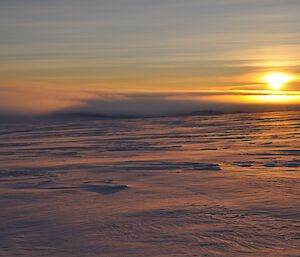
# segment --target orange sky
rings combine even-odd
[[[88,1],[68,0],[63,1],[35,0],[23,2],[12,0],[0,2],[0,113],[45,113],[81,105],[82,102],[110,97],[113,101],[119,94],[136,94],[140,93],[159,94],[167,92],[171,94],[176,92],[179,99],[189,99],[185,94],[191,92],[215,92],[218,96],[193,97],[199,101],[242,103],[269,103],[300,104],[298,93],[300,89],[298,83],[300,47],[299,18],[300,4],[296,1],[263,0],[259,1],[241,0],[226,0],[221,2],[215,0],[193,1],[166,0],[158,1],[134,0]],[[281,94],[294,94],[288,97],[253,97],[253,93],[264,94],[268,88],[260,79],[267,72],[286,72],[294,75],[294,80],[286,85]]]

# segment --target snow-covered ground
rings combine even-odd
[[[72,257],[95,256],[112,257],[169,256],[262,256],[266,257],[285,256],[300,256],[300,112],[295,112],[242,114],[118,120],[76,119],[4,124],[0,124],[0,256],[27,256],[40,257],[45,256]]]

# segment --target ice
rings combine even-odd
[[[300,256],[300,132],[300,112],[272,112],[271,113],[233,114],[204,116],[198,115],[174,117],[123,119],[100,119],[96,117],[56,119],[27,122],[0,123],[0,257],[29,256],[27,257],[54,256],[136,257],[145,256],[289,256]]]

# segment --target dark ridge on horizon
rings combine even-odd
[[[300,112],[300,108],[292,109],[294,108],[283,109],[279,109],[262,110],[253,108],[252,110],[242,110],[226,111],[220,112],[222,111],[207,110],[190,112],[186,113],[182,113],[166,115],[139,115],[117,114],[111,114],[111,115],[92,113],[82,112],[74,112],[64,113],[60,112],[51,114],[30,116],[16,115],[8,116],[0,115],[0,123],[8,123],[31,122],[63,120],[77,120],[88,119],[86,120],[95,119],[110,120],[127,119],[160,118],[177,117],[200,116],[211,116],[220,115],[256,113],[284,112]]]
[[[191,111],[181,111],[179,110],[175,113],[163,113],[143,114],[138,114],[117,112],[113,113],[98,113],[92,110],[84,110],[82,111],[78,110],[74,111],[70,110],[66,111],[60,111],[53,113],[45,115],[40,115],[40,117],[57,118],[90,118],[113,119],[127,119],[165,117],[190,116],[198,116],[223,115],[227,114],[250,113],[278,112],[293,111],[300,111],[300,105],[280,105],[272,104],[264,105],[260,104],[250,105],[246,104],[244,105],[229,105],[222,108],[224,110],[219,110],[219,108],[213,109],[212,108],[208,109],[199,110]]]
[[[210,110],[202,110],[204,111],[184,112],[179,112],[175,114],[156,114],[150,115],[128,114],[107,114],[83,112],[75,112],[63,113],[59,113],[48,115],[46,116],[48,117],[68,118],[92,118],[113,119],[133,119],[140,118],[171,117],[183,116],[202,115],[215,115],[228,114],[225,112],[216,111]]]
[[[152,118],[158,118],[177,117],[200,116],[210,116],[221,115],[236,114],[259,113],[282,112],[300,112],[300,108],[296,109],[280,109],[260,110],[255,108],[251,110],[243,110],[223,111],[207,110],[190,112],[184,113],[171,114],[151,115],[146,115],[112,114],[108,115],[104,114],[88,113],[83,112],[83,113],[78,112],[74,113],[63,113],[47,115],[42,117],[49,118],[67,118],[74,119],[72,118],[93,119],[129,119]]]

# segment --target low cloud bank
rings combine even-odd
[[[240,97],[251,95],[244,93],[216,92],[208,93],[204,92],[192,93],[160,93],[153,94],[149,93],[139,94],[114,94],[94,92],[85,92],[85,94],[68,94],[66,91],[59,95],[57,91],[51,97],[44,93],[43,95],[35,95],[33,99],[27,94],[23,101],[19,94],[17,99],[0,103],[0,116],[7,118],[14,117],[34,116],[77,115],[85,116],[94,115],[108,117],[146,117],[153,116],[182,115],[197,112],[212,112],[225,113],[246,112],[269,111],[296,110],[300,110],[300,104],[296,104],[254,103],[239,101]]]
[[[212,95],[203,93],[195,94],[133,94],[112,96],[106,97],[100,96],[98,98],[82,101],[80,105],[60,111],[60,113],[69,114],[94,115],[118,117],[126,116],[135,117],[161,116],[190,114],[196,112],[208,112],[227,113],[246,112],[269,111],[296,110],[300,110],[300,105],[275,104],[257,103],[247,103],[229,102],[228,99],[223,101],[221,100],[229,97],[234,98],[238,97],[238,95],[232,95],[212,94],[218,98],[212,98]]]
[[[82,102],[79,106],[63,110],[64,113],[75,113],[90,114],[110,116],[154,116],[184,114],[197,111],[208,110],[220,111],[226,106],[221,106],[213,102],[206,101],[199,99],[200,100],[190,99],[181,99],[174,97],[169,97],[158,95],[128,95],[124,96],[120,96],[116,98],[108,99],[103,98],[101,99],[93,99]],[[229,111],[229,105],[225,108]]]

